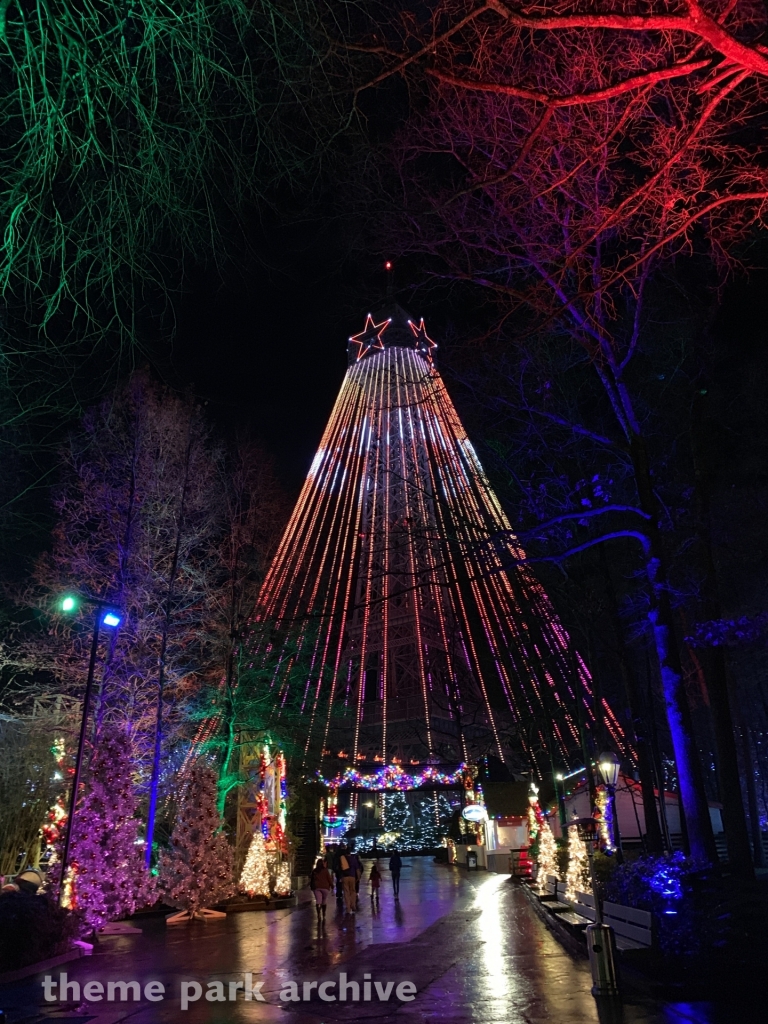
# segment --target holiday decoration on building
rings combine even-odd
[[[96,929],[131,913],[152,900],[152,882],[144,865],[143,844],[139,837],[138,801],[133,785],[133,764],[129,736],[120,728],[104,728],[98,735],[88,772],[85,793],[80,795],[72,830],[68,869],[63,904],[81,912],[89,925]],[[59,846],[63,843],[62,817],[57,817],[56,822],[50,822],[46,832],[51,837],[55,828],[58,860],[48,873],[53,893],[58,893],[60,860]]]
[[[270,894],[270,874],[265,841],[260,828],[253,835],[244,867],[239,880],[238,889],[251,897],[263,897],[268,898]]]
[[[527,726],[517,733],[531,760],[546,740],[543,729],[529,749],[526,731],[530,722],[548,722],[563,757],[579,747],[577,700],[586,718],[593,715],[590,676],[530,567],[459,419],[433,361],[436,346],[422,321],[417,322],[395,303],[366,318],[363,330],[349,339],[349,367],[323,438],[273,563],[265,579],[251,625],[250,655],[268,654],[276,630],[292,630],[298,652],[312,665],[299,696],[306,717],[305,764],[318,769],[323,757],[349,756],[355,773],[362,762],[387,765],[374,774],[386,774],[395,764],[458,764],[492,748],[503,761],[508,754],[499,729],[500,715]],[[360,788],[414,788],[406,770],[398,782],[361,781]],[[286,689],[296,685],[277,670],[273,685],[276,703],[286,701]],[[605,703],[600,714],[612,736],[621,743],[621,728]]]
[[[579,830],[576,826],[572,826],[567,829],[568,837],[568,865],[565,879],[567,899],[575,899],[577,892],[591,894],[592,888],[586,844],[579,834]]]
[[[165,902],[182,910],[165,920],[168,925],[196,919],[225,916],[211,907],[233,894],[234,888],[232,879],[233,867],[232,851],[222,830],[222,824],[217,807],[217,785],[215,772],[199,759],[187,773],[181,787],[177,815],[168,850],[161,855],[159,869],[159,888]]]

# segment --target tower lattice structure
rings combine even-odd
[[[278,709],[290,695],[306,725],[305,750],[360,762],[456,762],[491,753],[507,761],[514,746],[528,758],[535,755],[533,737],[552,738],[565,758],[579,745],[579,723],[594,716],[590,675],[530,567],[465,431],[433,361],[434,344],[423,327],[394,304],[367,318],[363,331],[349,339],[349,366],[324,434],[262,590],[254,617],[253,656],[265,652],[276,635],[292,635],[291,664],[303,666],[298,676],[278,661],[272,684]],[[608,732],[620,743],[622,729],[605,703],[601,713]]]

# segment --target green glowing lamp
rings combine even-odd
[[[76,610],[77,606],[77,600],[72,596],[68,595],[63,598],[61,602],[61,610],[66,613],[70,613]]]

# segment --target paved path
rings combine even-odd
[[[63,972],[82,986],[88,981],[139,981],[143,991],[151,980],[166,986],[163,1001],[114,1002],[83,1000],[68,1003],[44,1003],[41,977],[0,989],[0,1009],[6,1010],[10,1024],[41,1024],[53,1020],[100,1024],[164,1024],[183,1020],[195,1024],[277,1024],[330,1024],[337,1021],[365,1021],[398,1024],[441,1022],[448,1024],[716,1024],[751,1024],[751,1018],[733,1018],[734,1007],[722,1008],[706,1004],[661,1004],[630,998],[620,1009],[599,1007],[591,995],[587,963],[571,959],[531,910],[523,893],[504,876],[437,865],[427,858],[405,859],[399,903],[394,901],[386,871],[380,909],[372,908],[367,892],[361,891],[361,911],[347,916],[331,905],[325,930],[317,928],[314,911],[307,905],[275,912],[231,914],[223,921],[168,927],[158,917],[141,921],[143,935],[102,938],[92,956],[49,971],[55,982]],[[324,1002],[313,985],[299,1002],[280,999],[294,981],[301,998],[304,982],[327,982],[325,996],[338,995],[341,973],[359,985],[361,998],[369,981],[371,1000],[354,1001],[351,987],[346,1001]],[[209,982],[222,982],[209,991],[228,997],[230,983],[242,982],[247,971],[266,1000],[245,1002],[240,989],[234,1001],[210,1002],[206,998]],[[394,987],[385,1001],[376,996],[403,982],[410,982],[416,998],[400,1002]],[[192,996],[197,980],[202,997],[181,1009],[182,984]]]

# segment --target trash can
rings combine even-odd
[[[478,870],[478,854],[474,851],[467,851],[467,869],[473,869]]]

